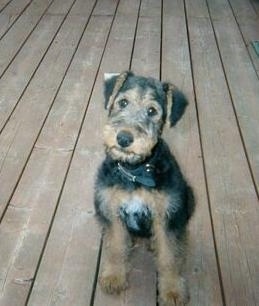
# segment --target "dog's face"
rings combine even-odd
[[[167,117],[169,117],[170,124],[174,125],[181,116],[186,105],[186,99],[182,100],[181,105],[181,111],[172,102],[168,103],[168,91],[169,85],[153,79],[136,76],[130,72],[126,72],[118,76],[114,76],[105,81],[105,105],[109,112],[107,123],[104,128],[104,142],[107,153],[115,160],[122,161],[134,164],[143,161],[146,157],[150,156],[152,151],[158,140]],[[171,110],[167,111],[168,105],[171,109],[174,105],[175,111],[179,113],[177,117],[171,114]],[[173,100],[173,91],[171,97]]]

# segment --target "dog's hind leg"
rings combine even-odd
[[[126,289],[127,285],[126,274],[127,276],[127,266],[128,244],[128,234],[120,219],[116,218],[111,224],[105,226],[104,231],[103,241],[104,245],[104,261],[102,265],[102,270],[101,275],[99,279],[100,284],[103,290],[107,293],[120,293],[121,291]]]

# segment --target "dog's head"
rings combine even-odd
[[[182,116],[187,105],[187,101],[184,95],[174,86],[168,83],[163,83],[154,79],[135,75],[131,72],[126,71],[118,75],[109,75],[104,84],[105,107],[108,111],[108,120],[104,130],[104,142],[106,151],[113,159],[130,163],[137,163],[143,161],[146,157],[150,156],[154,147],[158,141],[165,123],[170,126],[174,126]]]

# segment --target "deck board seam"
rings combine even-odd
[[[209,18],[213,33],[216,45],[217,45],[217,49],[221,65],[229,95],[237,127],[240,138],[245,156],[245,158],[252,181],[253,187],[255,191],[258,200],[259,198],[259,190],[257,186],[255,177],[253,171],[249,156],[248,150],[247,150],[245,141],[241,126],[239,122],[238,116],[233,96],[231,90],[228,78],[223,59],[218,39],[212,16],[210,7],[208,1],[209,0],[205,0],[208,10]]]
[[[40,22],[41,21],[48,10],[49,8],[55,0],[52,0],[48,6],[46,8],[34,26],[26,37],[23,42],[19,47],[10,61],[7,65],[3,70],[1,74],[0,75],[0,79],[1,79],[7,70],[11,65],[15,59],[16,57],[30,37]]]
[[[95,300],[95,295],[97,287],[99,273],[100,269],[102,253],[103,243],[103,241],[101,237],[99,248],[96,264],[96,270],[93,284],[92,293],[91,297],[90,304],[89,306],[94,306]]]
[[[237,17],[235,13],[232,5],[230,0],[227,0],[228,3],[230,8],[235,21],[237,25],[239,31],[241,35],[243,42],[246,47],[247,52],[249,57],[254,70],[256,74],[258,79],[259,79],[259,71],[257,71],[257,69],[253,60],[251,53],[249,52],[247,43],[246,43],[244,35],[240,25],[238,21]]]
[[[58,34],[60,30],[67,18],[74,5],[77,0],[74,0],[71,5],[67,12],[64,16],[64,18],[58,27],[54,35],[44,53],[41,59],[34,70],[31,76],[16,102],[12,110],[9,115],[5,120],[5,122],[0,130],[0,135],[2,133],[9,121],[15,111],[17,107],[24,95],[26,91],[34,77],[42,63],[44,59],[52,45]],[[1,224],[1,220],[0,218],[0,222]],[[52,0],[54,1],[56,0]]]
[[[0,42],[3,38],[9,31],[19,19],[31,4],[34,0],[30,0],[20,12],[15,20],[11,23],[2,35],[1,34],[0,40]],[[1,10],[0,13],[2,12]]]
[[[212,213],[211,201],[210,196],[208,182],[208,175],[206,170],[204,149],[202,137],[199,110],[197,99],[195,79],[194,73],[193,62],[193,58],[192,54],[190,37],[189,28],[188,15],[186,3],[186,0],[184,0],[184,8],[186,28],[188,40],[188,44],[190,59],[190,63],[192,80],[193,86],[196,115],[197,120],[198,132],[200,147],[202,162],[202,168],[204,177],[206,192],[210,220],[212,232],[213,242],[214,247],[217,266],[220,288],[222,301],[222,305],[225,306],[226,304],[226,300],[222,274],[221,270],[222,270],[219,259],[217,242],[215,232],[215,228]]]
[[[14,0],[11,0],[5,4],[0,10],[0,14],[10,3]]]
[[[79,129],[75,143],[71,154],[63,181],[59,194],[57,201],[49,227],[45,239],[35,272],[32,284],[26,299],[26,305],[28,304],[31,294],[33,290],[34,284],[36,278],[41,264],[51,231],[59,205],[66,183],[67,176],[68,176],[77,146],[81,133],[82,129],[86,116],[89,104],[89,102],[91,99],[96,82],[98,74],[99,74],[100,68],[106,48],[115,17],[120,0],[116,0],[118,1],[112,22],[111,23],[109,31],[106,40],[103,50],[95,77],[90,95],[85,110]],[[77,49],[79,46],[83,36],[92,17],[95,17],[93,12],[97,4],[98,0],[96,0],[93,7],[78,43]],[[93,287],[93,292],[91,302],[94,297],[95,287]],[[101,256],[101,244],[100,249],[98,254]],[[76,50],[72,57],[75,58]],[[97,267],[96,274],[99,270],[98,265]],[[97,260],[97,265],[99,261],[99,256]],[[70,65],[70,66],[73,60],[72,58]],[[66,74],[68,70],[64,73]]]
[[[56,99],[62,85],[66,77],[68,71],[72,63],[82,38],[84,32],[89,22],[91,15],[92,14],[90,14],[87,21],[82,33],[77,44],[71,57],[68,64],[63,76],[58,87],[57,88],[54,96],[41,126],[33,143],[30,151],[21,171],[14,188],[7,202],[7,204],[0,218],[0,225],[4,218],[10,202],[20,182],[26,167],[29,161],[34,150],[34,148],[45,125],[47,119],[55,102]],[[77,0],[74,0],[72,5],[69,11],[70,12]],[[95,0],[95,5],[96,3],[99,0]]]
[[[138,9],[137,18],[134,34],[132,49],[130,57],[129,70],[133,69],[132,68],[133,54],[134,56],[135,45],[137,34],[139,21],[141,8],[142,2],[142,0],[140,0]]]
[[[164,4],[163,0],[161,0],[161,18],[160,22],[161,20],[160,33],[160,64],[159,75],[159,79],[161,82],[162,74],[162,65],[163,57],[162,59],[163,51],[162,53],[163,47],[163,21],[164,23],[163,16]]]

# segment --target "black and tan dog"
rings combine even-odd
[[[167,145],[161,138],[161,134],[164,124],[174,126],[184,113],[187,102],[183,94],[171,84],[161,82],[157,80],[134,75],[132,72],[124,72],[119,75],[113,76],[105,81],[105,106],[108,111],[108,121],[104,129],[104,141],[106,152],[106,157],[98,171],[95,194],[95,207],[97,215],[104,229],[104,245],[107,257],[104,263],[100,278],[100,283],[103,290],[109,293],[118,293],[127,287],[127,260],[130,238],[137,236],[150,238],[155,254],[159,279],[159,292],[161,305],[181,305],[188,302],[188,290],[180,271],[185,257],[185,250],[187,241],[186,226],[194,208],[194,200],[192,191],[183,177],[178,166]]]

